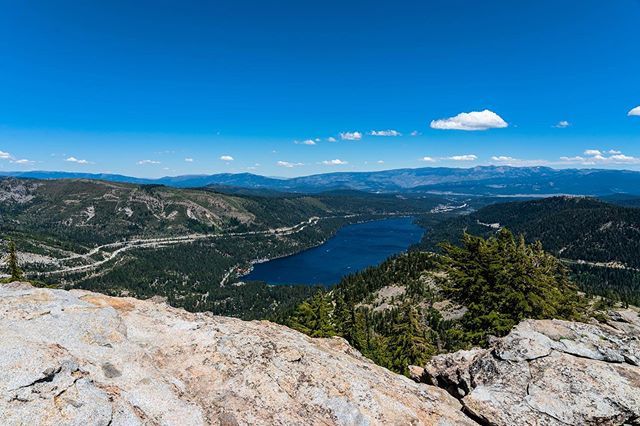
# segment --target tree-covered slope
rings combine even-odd
[[[174,305],[193,310],[205,310],[250,318],[270,316],[276,311],[311,294],[316,290],[288,287],[276,288],[256,283],[232,285],[234,279],[255,260],[289,255],[321,243],[344,224],[396,214],[427,212],[444,200],[438,196],[409,198],[347,191],[310,195],[269,192],[266,197],[253,193],[245,195],[222,193],[210,188],[188,189],[77,179],[45,180],[0,178],[0,250],[8,248],[8,238],[17,244],[20,260],[29,278],[51,284],[87,288],[115,295],[130,295],[138,297],[165,296]]]
[[[431,355],[485,343],[488,335],[504,335],[523,318],[580,318],[583,304],[568,276],[568,271],[557,259],[544,251],[539,243],[529,245],[504,229],[495,237],[485,239],[466,235],[461,246],[447,245],[442,254],[415,251],[392,258],[380,265],[344,278],[335,288],[325,293],[318,293],[298,306],[285,323],[312,336],[341,335],[365,355],[379,364],[396,371],[406,373],[409,365],[422,365]]]
[[[568,262],[577,282],[584,290],[635,304],[640,303],[640,209],[610,204],[596,199],[580,197],[554,197],[538,200],[495,204],[484,207],[469,215],[453,218],[434,224],[426,234],[420,246],[425,249],[436,250],[441,241],[459,241],[464,232],[486,236],[495,234],[503,226],[524,235],[528,242],[540,241],[547,250]]]
[[[491,235],[501,227],[506,227],[516,233],[521,233],[530,241],[540,240],[545,248],[555,254],[564,258],[597,262],[620,262],[627,266],[636,268],[640,267],[640,209],[618,206],[590,198],[574,197],[554,197],[538,200],[488,205],[467,216],[462,216],[437,224],[425,237],[423,243],[425,247],[434,248],[440,242],[459,238],[464,230],[474,234]]]

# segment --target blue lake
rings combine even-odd
[[[321,245],[294,255],[255,265],[253,271],[242,279],[246,281],[262,281],[272,284],[313,284],[332,285],[338,283],[343,276],[380,263],[393,254],[405,251],[409,246],[420,241],[425,230],[413,222],[413,217],[400,217],[344,226],[331,238]]]

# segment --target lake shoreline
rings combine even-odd
[[[318,285],[329,287],[338,283],[342,276],[357,272],[366,267],[375,265],[383,261],[389,256],[406,251],[414,244],[420,240],[427,230],[416,223],[416,215],[407,214],[388,216],[381,218],[360,220],[349,223],[341,227],[318,244],[297,252],[275,257],[269,259],[263,258],[252,260],[244,274],[236,276],[238,280],[247,281],[262,281],[269,285],[306,285],[311,286]],[[367,261],[368,264],[363,266],[361,261],[353,270],[350,266],[338,277],[334,271],[331,282],[310,282],[318,279],[312,277],[310,280],[291,280],[248,278],[256,272],[256,267],[274,262],[293,262],[296,257],[301,258],[322,255],[316,251],[324,246],[335,239],[343,233],[361,225],[374,224],[388,224],[394,222],[386,230],[384,226],[371,230],[375,233],[387,232],[395,226],[402,232],[409,230],[411,234],[410,241],[398,242],[395,233],[393,244],[398,245],[391,250],[385,247],[382,254],[376,253],[374,263]],[[286,274],[287,276],[299,273],[299,267],[291,267],[292,272]],[[369,235],[369,239],[375,242],[376,235]],[[372,247],[366,246],[365,251]],[[330,248],[327,252],[334,249]],[[325,281],[327,280],[325,272]]]

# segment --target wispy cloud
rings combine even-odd
[[[493,156],[491,157],[492,161],[501,162],[508,162],[517,161],[517,159],[513,157],[509,156]]]
[[[232,156],[228,155],[221,155],[219,159],[223,161],[234,161],[234,158]]]
[[[377,164],[384,164],[384,160],[379,160],[378,159]]]
[[[294,141],[294,144],[308,145],[313,146],[311,145],[316,145],[316,141],[315,141],[311,139],[306,139],[308,140],[298,141],[299,140]]]
[[[415,136],[413,137],[421,135],[421,133],[419,131],[415,130],[411,132],[410,135],[411,136]]]
[[[640,116],[640,106],[638,106],[632,109],[628,112],[628,116]]]
[[[327,142],[337,142],[337,139],[334,137],[328,137],[327,140]]]
[[[294,163],[286,161],[277,161],[276,165],[280,167],[284,167],[289,168],[304,166],[304,163]]]
[[[362,133],[358,132],[359,131],[356,131],[352,132],[344,132],[340,133],[340,136],[342,140],[347,140],[351,141],[360,140],[362,139]]]
[[[426,156],[422,158],[421,157],[420,161],[429,162],[437,162],[435,161],[437,160],[432,157]]]
[[[566,156],[560,157],[561,164],[597,165],[636,165],[640,164],[640,158],[623,154],[623,153],[617,150],[609,150],[605,152],[594,149],[589,149],[584,151],[584,156]]]
[[[498,114],[486,109],[482,111],[474,111],[466,113],[461,113],[453,117],[435,120],[431,121],[430,127],[434,129],[447,130],[481,131],[489,129],[502,128],[508,127],[508,123],[503,120]]]
[[[154,165],[161,164],[161,162],[160,161],[152,160],[141,160],[136,163],[139,165]]]
[[[562,156],[561,158],[560,156],[560,160],[564,162],[572,162],[570,163],[576,162],[583,163],[585,160],[585,158],[581,156],[576,156],[570,157],[566,156]]]
[[[92,164],[90,161],[83,159],[79,159],[73,156],[67,157],[64,161],[83,165]]]
[[[334,159],[332,160],[328,160],[322,161],[322,164],[327,165],[345,165],[349,163],[340,159]]]
[[[473,154],[467,154],[463,155],[457,155],[449,157],[446,157],[447,160],[458,161],[473,161],[477,160],[477,156]]]
[[[553,127],[558,128],[566,128],[570,126],[570,124],[568,121],[564,120],[562,120],[555,124]]]
[[[546,160],[534,159],[533,160],[516,158],[511,156],[505,155],[501,155],[497,156],[492,156],[491,158],[492,162],[502,164],[500,165],[516,166],[520,167],[531,166],[535,166],[550,165],[550,162]]]
[[[387,130],[372,130],[368,135],[375,136],[394,137],[403,135],[399,132],[399,131],[391,129]]]
[[[8,152],[2,151],[0,151],[0,160],[6,160],[10,162],[11,163],[21,165],[26,165],[35,163],[35,161],[26,159],[17,159],[12,155]]]
[[[194,159],[189,157],[188,157],[184,159],[185,162],[189,162],[190,163],[194,162]]]

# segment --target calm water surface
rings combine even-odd
[[[369,266],[376,265],[392,255],[406,250],[410,245],[419,242],[425,230],[413,223],[413,218],[403,217],[350,225],[341,228],[334,237],[319,246],[288,257],[276,259],[256,265],[251,273],[242,279],[247,281],[254,280],[264,281],[270,284],[318,284],[329,285],[336,284],[342,276],[359,271]]]

